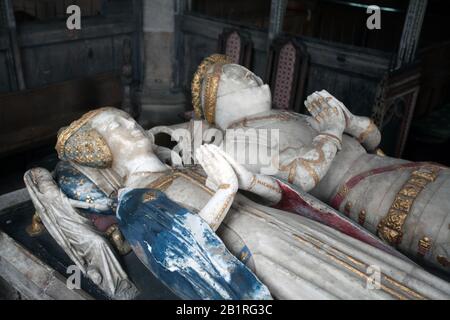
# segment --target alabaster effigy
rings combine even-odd
[[[214,55],[204,60],[196,72],[192,86],[193,105],[198,117],[204,117],[207,123],[202,126],[221,130],[222,139],[215,144],[225,151],[224,155],[233,166],[238,176],[240,189],[252,192],[274,203],[282,202],[284,196],[277,184],[270,180],[269,176],[286,181],[309,193],[324,202],[414,260],[427,263],[431,267],[450,274],[450,215],[449,211],[450,169],[435,163],[418,163],[385,156],[377,147],[381,138],[380,132],[371,119],[353,115],[344,104],[324,90],[312,94],[305,100],[305,105],[311,116],[271,108],[271,90],[259,77],[240,65],[226,63],[224,59]],[[245,130],[276,130],[280,137],[275,141],[255,141],[259,148],[267,148],[271,163],[277,163],[272,173],[263,173],[264,163],[238,163],[238,156],[247,152],[252,146],[245,138]],[[307,216],[348,234],[348,229],[327,216],[316,214]],[[189,131],[193,127],[192,122],[171,127],[155,127],[151,131],[154,135],[162,132],[171,134],[182,127]],[[301,204],[279,207],[284,210],[302,214],[303,209]],[[243,139],[238,140],[226,137],[240,129]]]
[[[202,146],[196,150],[198,165],[187,168],[171,167],[158,158],[151,134],[142,129],[127,113],[114,108],[102,108],[90,112],[59,133],[57,148],[59,156],[67,163],[60,164],[54,175],[42,168],[33,168],[25,174],[25,181],[37,213],[46,229],[77,266],[112,299],[132,299],[139,291],[126,274],[118,256],[121,248],[131,248],[144,266],[180,298],[191,299],[445,299],[450,296],[450,286],[448,282],[433,275],[401,254],[357,224],[294,185],[279,179],[259,174],[249,174],[249,189],[243,176],[248,171],[220,149],[212,145]],[[240,187],[264,195],[264,190],[269,190],[266,204],[257,203],[237,191]],[[318,214],[346,227],[347,234],[312,219]],[[76,133],[80,130],[95,131],[96,142],[86,141]],[[344,149],[333,136],[329,141],[322,137],[316,142],[324,146],[329,142],[337,148]],[[373,289],[370,270],[378,269],[377,283]],[[109,238],[111,228],[117,233]]]

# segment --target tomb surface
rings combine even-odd
[[[25,230],[30,223],[35,210],[25,188],[5,195],[0,196],[0,277],[6,281],[26,299],[97,299],[102,300],[109,299],[92,281],[81,275],[81,290],[70,290],[65,283],[72,273],[66,271],[73,263],[46,230],[38,236],[30,236]],[[132,250],[128,255],[118,257],[125,271],[140,292],[135,299],[178,299],[175,295],[158,280],[139,260]]]

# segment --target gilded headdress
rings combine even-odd
[[[87,125],[87,122],[106,108],[101,108],[90,111],[82,116],[81,118],[73,122],[63,130],[58,133],[57,142],[55,148],[61,160],[70,160],[82,165],[97,168],[106,168],[111,166],[112,162],[112,152],[104,139],[97,130]]]
[[[225,55],[217,54],[213,54],[203,60],[197,69],[192,80],[191,86],[192,102],[194,109],[197,118],[201,118],[203,113],[201,102],[202,84],[204,81],[204,114],[205,118],[209,123],[214,124],[215,120],[215,110],[218,88],[223,65],[232,63],[231,59]],[[213,71],[209,74],[208,71],[213,65],[214,67]]]

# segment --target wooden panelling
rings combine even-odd
[[[131,40],[136,27],[131,19],[127,21],[115,18],[108,18],[103,20],[95,19],[84,23],[80,31],[69,32],[61,22],[49,23],[43,25],[23,26],[20,30],[19,40],[22,56],[24,74],[27,88],[34,88],[61,81],[112,71],[120,71],[122,64],[123,39],[127,38]],[[134,54],[139,54],[135,49]]]
[[[184,36],[183,43],[184,43],[183,70],[183,84],[188,92],[189,91],[190,83],[193,75],[200,62],[207,56],[217,52],[217,41],[224,28],[233,27],[232,25],[223,23],[213,19],[206,19],[188,15],[176,17],[180,20],[181,30]],[[258,30],[248,29],[243,29],[250,34],[253,44],[253,54],[252,65],[250,69],[260,76],[263,77],[266,66],[266,56],[267,34]]]
[[[423,77],[421,83],[421,90],[418,101],[417,108],[415,115],[417,118],[429,115],[434,110],[440,108],[450,101],[450,41],[448,41],[428,48],[420,52],[420,56],[423,73]]]
[[[108,3],[108,8],[121,8],[121,15],[115,14],[82,20],[82,30],[67,31],[65,19],[49,21],[45,23],[31,22],[20,24],[16,31],[10,31],[17,37],[18,55],[21,61],[25,85],[26,89],[38,88],[52,83],[114,71],[119,72],[123,63],[122,58],[123,42],[126,37],[133,42],[133,59],[135,73],[133,79],[139,81],[141,66],[136,65],[141,63],[140,54],[140,40],[136,35],[140,28],[138,19],[132,19],[133,7],[137,12],[142,4],[138,1],[133,2],[133,6],[129,6],[124,2],[114,0]],[[0,29],[0,65],[6,61],[8,68],[0,68],[0,92],[9,92],[17,90],[18,84],[14,67],[14,61],[11,54],[12,48],[8,29]]]
[[[252,0],[217,0],[213,1],[209,0],[190,0],[192,12],[207,16],[213,17],[224,20],[237,22],[242,25],[260,28],[268,28],[269,22],[271,4],[271,0],[260,0],[256,1]]]
[[[9,48],[9,36],[7,32],[6,33],[6,29],[1,29],[0,27],[0,50],[5,50]]]
[[[12,85],[10,80],[9,67],[7,61],[7,51],[5,50],[0,50],[0,93],[4,92],[8,92],[12,90]]]
[[[104,106],[120,106],[122,99],[122,85],[118,76],[114,72],[89,78],[67,81],[42,88],[0,95],[0,157],[8,153],[55,140],[58,129],[69,124],[87,111],[93,109]]]
[[[376,50],[332,43],[305,37],[297,37],[306,47],[310,57],[310,65],[307,77],[306,90],[307,95],[317,90],[326,89],[346,104],[352,112],[363,115],[370,116],[374,103],[377,85],[389,68],[391,60],[390,54]],[[184,35],[184,84],[188,90],[191,78],[201,60],[208,55],[215,52],[218,37],[224,28],[233,26],[216,20],[197,17],[185,14],[182,18],[181,28]],[[254,51],[252,71],[263,78],[266,63],[267,33],[252,29],[242,28],[250,33],[254,46]]]
[[[101,11],[102,0],[31,0],[12,0],[13,6],[15,12],[21,12],[26,14],[30,17],[40,20],[45,20],[63,18],[67,17],[66,8],[71,5],[76,5],[80,6],[83,16],[95,16]]]
[[[61,81],[87,76],[91,76],[97,74],[114,70],[120,70],[121,65],[121,61],[115,58],[122,50],[122,43],[117,43],[111,38],[94,39],[84,40],[55,44],[45,46],[27,47],[22,50],[23,66],[26,83],[28,88],[34,88]]]
[[[267,40],[267,33],[259,30],[243,28],[239,24],[225,23],[220,21],[216,19],[208,18],[204,18],[186,14],[182,18],[182,23],[181,30],[186,33],[190,33],[207,38],[213,40],[217,42],[219,35],[223,30],[225,28],[230,28],[235,27],[240,28],[250,33],[252,40],[254,44],[254,48],[258,50],[266,50]]]
[[[86,20],[88,19],[82,21],[82,29],[78,31],[69,31],[66,27],[65,21],[42,24],[29,24],[20,27],[19,38],[19,43],[20,47],[40,46],[50,44],[83,39],[97,38],[125,34],[129,34],[135,31],[136,27],[130,19],[126,20],[127,16],[122,18],[109,18]]]
[[[123,48],[125,38],[132,44],[133,81],[138,85],[141,79],[142,59],[140,34],[142,29],[142,0],[127,1],[117,0],[93,0],[103,3],[101,16],[82,19],[81,30],[67,30],[65,19],[49,20],[44,22],[22,21],[16,24],[13,15],[7,27],[0,27],[0,95],[0,127],[0,157],[13,152],[54,140],[57,129],[75,119],[87,110],[106,105],[121,106],[123,88],[120,79],[123,63]],[[80,0],[72,4],[91,2],[91,0]],[[23,75],[24,81],[20,82],[17,75]],[[97,12],[100,8],[96,6],[93,10]],[[0,4],[5,4],[4,0],[0,0]],[[19,91],[23,86],[26,90]]]
[[[374,104],[378,83],[378,79],[369,78],[350,73],[342,73],[330,68],[318,65],[312,65],[309,71],[307,83],[306,95],[324,89],[328,91],[340,100],[354,113],[359,115],[370,116],[372,112],[372,108]]]

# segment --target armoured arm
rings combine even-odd
[[[335,156],[340,146],[340,140],[323,133],[316,136],[313,140],[311,146],[303,148],[296,154],[295,152],[291,152],[291,156],[288,151],[280,155],[280,170],[277,176],[286,180],[290,183],[299,186],[305,191],[309,191],[315,187],[325,175],[328,171]]]
[[[363,146],[368,152],[374,152],[380,144],[381,138],[381,134],[379,130],[375,124],[372,119],[365,117],[353,116],[349,122],[349,126],[347,127],[346,132],[356,138]]]
[[[226,160],[229,165],[231,166],[237,176],[239,189],[251,192],[261,197],[269,202],[269,204],[276,204],[281,200],[282,192],[276,180],[270,176],[251,172],[242,165],[236,162],[231,156],[215,145],[203,145],[202,148],[209,150],[209,152],[218,156]]]
[[[236,175],[231,167],[224,158],[210,150],[208,147],[202,146],[197,149],[196,154],[197,159],[207,174],[209,182],[217,190],[213,196],[199,213],[199,214],[210,226],[213,230],[217,230],[230,208],[238,189],[238,181]]]
[[[279,170],[276,176],[287,180],[303,188],[303,190],[308,191],[315,187],[327,172],[337,152],[341,147],[342,134],[345,127],[345,117],[343,111],[337,107],[333,107],[328,104],[328,100],[319,93],[313,93],[304,103],[313,116],[312,120],[316,129],[320,132],[313,140],[311,146],[306,147],[299,150],[289,149],[280,155],[280,163]],[[210,145],[207,148],[216,154],[220,154],[233,168],[238,178],[240,189],[252,192],[264,198],[274,204],[280,201],[282,196],[280,188],[276,180],[268,176],[249,172],[245,167],[237,163],[233,158],[217,147]]]
[[[280,170],[277,176],[281,178],[285,179],[289,182],[301,187],[304,191],[308,191],[314,188],[327,173],[337,152],[341,148],[342,134],[346,126],[345,115],[341,108],[334,104],[333,97],[328,96],[320,92],[315,92],[306,99],[305,104],[312,116],[311,123],[319,133],[313,140],[310,146],[306,146],[300,149],[289,149],[280,155]]]

